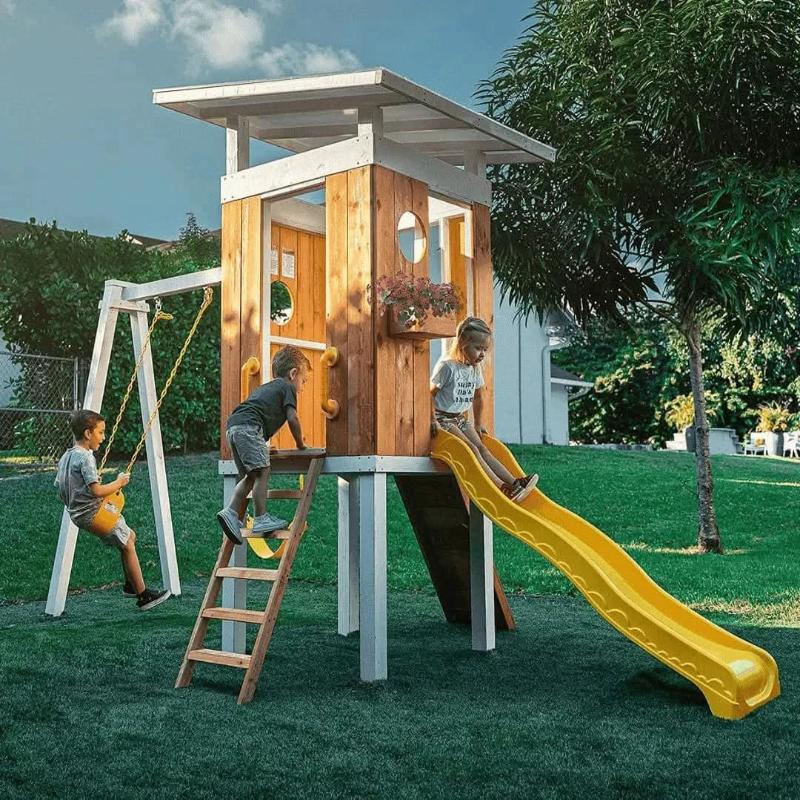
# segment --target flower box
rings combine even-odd
[[[389,305],[388,324],[389,335],[395,338],[414,340],[424,340],[455,337],[457,325],[455,314],[443,316],[428,315],[423,322],[415,322],[410,328],[400,318],[400,314],[397,308]]]

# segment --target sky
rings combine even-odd
[[[56,221],[60,227],[111,236],[123,229],[146,236],[173,239],[191,211],[203,227],[219,228],[219,179],[225,164],[224,130],[152,105],[152,89],[159,88],[341,71],[381,65],[456,101],[476,108],[472,95],[478,83],[490,75],[503,53],[524,32],[530,0],[405,0],[401,3],[376,0],[37,0],[0,0],[0,219]],[[268,160],[283,151],[253,144],[252,164]]]

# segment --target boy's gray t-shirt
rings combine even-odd
[[[87,527],[102,504],[102,498],[96,497],[89,488],[92,483],[99,482],[95,457],[92,451],[76,445],[65,452],[59,461],[55,485],[58,489],[59,496],[66,507],[73,522],[80,527]]]
[[[229,429],[235,425],[256,425],[261,427],[264,438],[268,439],[272,437],[286,421],[286,407],[297,407],[297,394],[295,386],[284,378],[279,377],[258,387],[241,403],[236,407],[228,418],[226,427]]]
[[[434,398],[434,408],[452,414],[463,413],[471,408],[476,390],[486,385],[480,367],[467,364],[449,358],[441,358],[434,368],[430,382],[439,389]]]

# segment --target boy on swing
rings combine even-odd
[[[287,422],[298,449],[306,449],[297,412],[297,393],[304,387],[312,364],[297,346],[287,345],[276,352],[272,362],[273,379],[255,389],[250,396],[234,409],[226,422],[226,436],[238,473],[239,480],[230,499],[230,504],[216,515],[224,534],[237,544],[241,544],[243,540],[240,532],[247,506],[247,498],[251,491],[255,509],[255,516],[252,533],[266,535],[288,527],[288,522],[267,513],[266,506],[270,469],[269,440]]]
[[[135,597],[139,610],[150,610],[170,597],[169,590],[152,590],[146,587],[135,547],[135,532],[127,526],[124,517],[120,516],[113,530],[105,535],[95,534],[90,525],[105,498],[128,484],[131,476],[127,473],[119,473],[117,479],[108,484],[102,484],[97,469],[94,453],[105,439],[105,422],[101,414],[85,409],[75,412],[71,417],[71,427],[74,438],[74,446],[66,451],[59,461],[57,475],[54,483],[73,523],[80,528],[98,536],[103,543],[119,550],[125,579],[122,592],[124,597]]]

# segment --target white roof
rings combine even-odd
[[[384,137],[455,165],[463,165],[468,152],[484,154],[488,164],[553,161],[556,152],[553,148],[469,109],[383,68],[375,68],[355,72],[294,78],[159,89],[153,91],[154,103],[223,127],[229,117],[245,117],[249,122],[249,136],[294,152],[305,151],[357,136],[358,109],[383,108]]]

